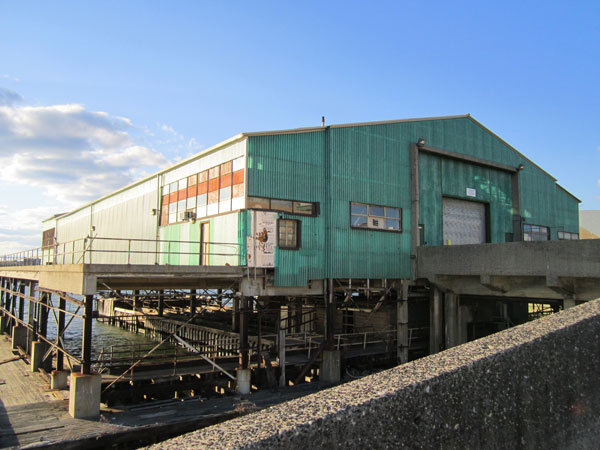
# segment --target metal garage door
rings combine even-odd
[[[485,205],[481,203],[447,198],[443,198],[443,237],[444,245],[454,245],[486,243],[486,222]]]

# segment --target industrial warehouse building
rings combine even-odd
[[[45,220],[41,253],[33,258],[41,267],[0,272],[5,287],[14,277],[34,282],[47,292],[46,303],[59,292],[86,295],[86,320],[91,320],[93,295],[98,299],[99,314],[108,318],[129,313],[147,334],[165,336],[178,323],[179,336],[226,370],[226,358],[239,355],[237,382],[243,392],[264,384],[261,372],[275,370],[280,384],[297,383],[312,375],[331,381],[340,380],[340,368],[402,362],[438,351],[599,296],[595,260],[594,251],[579,241],[579,200],[560,186],[552,176],[468,115],[326,126],[267,132],[242,133],[155,174],[72,211]],[[84,337],[82,367],[89,374],[91,342]]]

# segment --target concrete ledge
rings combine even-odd
[[[212,427],[154,445],[153,449],[184,449],[188,448],[245,449],[345,448],[350,449],[375,448],[511,449],[589,449],[597,447],[597,436],[600,429],[600,387],[597,382],[600,366],[600,302],[597,300],[398,367]]]

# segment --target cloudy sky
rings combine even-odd
[[[323,114],[329,124],[469,113],[552,174],[565,188],[584,201],[581,209],[600,209],[600,133],[598,108],[600,104],[600,7],[597,1],[559,2],[499,2],[493,7],[481,2],[357,2],[198,2],[194,1],[0,2],[0,254],[40,246],[40,220],[56,213],[64,212],[243,131],[257,131],[318,125]]]

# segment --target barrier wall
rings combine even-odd
[[[352,449],[378,448],[475,449],[577,449],[597,448],[600,428],[600,300],[596,300],[548,317],[370,376],[155,445],[152,449],[209,448],[213,449],[236,448],[259,449],[337,448]]]

